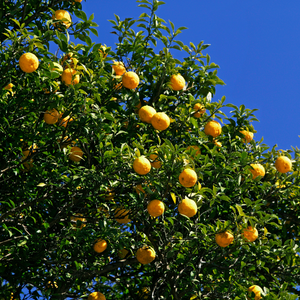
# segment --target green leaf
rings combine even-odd
[[[9,236],[11,237],[13,234],[8,228],[6,225],[6,224],[3,223],[2,225],[4,229],[8,232]]]
[[[19,21],[15,19],[11,19],[13,22],[17,24],[20,29],[20,22]]]
[[[175,28],[175,27],[173,23],[169,20],[170,25],[171,25],[172,31],[174,34]]]
[[[172,192],[170,192],[171,197],[174,203],[175,205],[176,203],[176,197],[174,193]]]
[[[146,17],[150,19],[150,16],[147,14],[146,13],[142,13],[139,17],[139,19],[144,18]]]
[[[162,1],[158,1],[156,2],[158,6],[165,4],[166,4],[166,3]]]
[[[83,20],[83,21],[87,22],[88,20],[86,15],[84,11],[80,10],[75,10],[74,12],[76,17]]]
[[[240,205],[236,204],[236,207],[238,211],[240,216],[245,216],[245,212],[244,214],[242,207]]]
[[[241,179],[242,178],[240,174],[239,173],[238,180],[238,184],[240,187]]]
[[[27,240],[23,239],[25,240],[23,240],[19,242],[18,242],[17,246],[20,247],[24,246],[25,244],[26,246]]]
[[[195,52],[196,50],[196,49],[195,45],[191,42],[190,43],[191,48],[192,47]]]
[[[137,27],[141,27],[147,29],[147,26],[145,24],[141,23],[137,25]]]
[[[92,21],[94,18],[94,13],[89,17],[89,21]]]
[[[138,7],[141,7],[146,8],[150,10],[151,10],[151,8],[145,4],[139,4]]]
[[[213,195],[216,196],[218,188],[217,190],[217,188],[214,184],[213,186],[213,190],[211,191],[213,191]]]
[[[171,152],[175,152],[175,149],[173,145],[168,139],[164,139],[164,141],[169,147],[171,151]]]
[[[177,43],[180,47],[183,47],[184,45],[182,41],[177,41],[173,40],[173,42]]]
[[[90,28],[90,31],[95,35],[98,37],[98,31],[94,28]]]
[[[181,49],[178,45],[174,45],[169,48],[174,49],[181,51]]]
[[[231,202],[231,200],[228,196],[224,195],[222,195],[221,197],[220,195],[220,200],[225,200],[223,201]]]

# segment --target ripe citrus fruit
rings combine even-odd
[[[19,62],[20,68],[26,73],[31,73],[37,70],[39,63],[38,59],[35,54],[29,53],[25,53],[20,57]]]
[[[75,162],[79,162],[82,158],[83,154],[83,152],[80,148],[75,146],[76,147],[72,147],[69,155],[69,159]]]
[[[92,293],[88,296],[88,300],[106,300],[106,297],[100,292],[94,292]]]
[[[251,294],[252,291],[255,295],[255,300],[259,300],[263,297],[261,297],[261,293],[263,292],[261,288],[257,285],[253,285],[249,287],[248,290]]]
[[[144,156],[140,156],[134,160],[133,167],[136,173],[138,173],[140,175],[145,175],[149,173],[151,169],[151,164],[149,160]]]
[[[156,114],[156,110],[153,107],[146,105],[139,109],[139,118],[140,118],[142,122],[151,123],[151,121],[152,117]]]
[[[156,254],[154,250],[154,249],[151,248],[147,246],[145,246],[143,247],[138,249],[136,253],[136,257],[138,261],[142,264],[148,264],[152,262],[155,258]]]
[[[292,167],[292,163],[290,159],[288,157],[284,156],[280,156],[276,159],[275,164],[275,166],[278,172],[282,173],[286,173],[290,171],[291,171]]]
[[[11,83],[10,83],[3,88],[6,90],[11,90],[14,85]]]
[[[177,91],[182,90],[185,86],[185,80],[182,75],[178,74],[174,75],[172,75],[170,79],[171,87],[173,90]]]
[[[151,162],[151,166],[157,169],[161,168],[162,164],[160,160],[158,159],[158,155],[154,154],[152,154],[148,157],[154,162]]]
[[[69,68],[68,68],[64,70],[61,77],[62,82],[66,84],[67,86],[69,85],[73,85],[78,84],[80,80],[80,76],[78,75],[76,70]]]
[[[125,209],[118,208],[115,212],[114,216],[117,222],[121,224],[125,224],[131,222],[131,220],[129,218],[129,211]]]
[[[159,113],[154,114],[151,120],[151,123],[154,128],[158,130],[164,130],[168,128],[170,124],[170,119],[166,114],[162,112],[157,112]]]
[[[139,78],[137,74],[135,72],[129,71],[131,72],[125,72],[122,78],[122,82],[123,86],[129,89],[134,89],[138,86],[139,82]]]
[[[215,240],[218,245],[222,247],[226,247],[230,245],[233,241],[234,239],[233,235],[229,232],[225,231],[227,232],[222,232],[215,235]]]
[[[220,123],[214,120],[212,120],[207,123],[204,128],[204,131],[206,135],[209,135],[215,138],[216,137],[220,135],[222,131],[222,128]]]
[[[245,228],[243,231],[243,235],[248,241],[253,242],[258,238],[258,232],[256,228],[252,228],[252,226],[248,226],[246,230]]]
[[[123,75],[126,71],[125,67],[124,66],[123,62],[117,62],[115,60],[112,66],[113,70],[115,71],[116,75]]]
[[[44,121],[48,124],[55,124],[58,120],[60,115],[57,110],[53,108],[53,109],[49,110],[51,111],[46,111],[44,114]]]
[[[244,135],[245,139],[244,138],[243,141],[244,143],[246,139],[247,144],[248,143],[251,141],[252,141],[254,135],[253,133],[246,130],[242,130],[242,131],[239,132],[242,133]]]
[[[147,210],[150,215],[150,216],[155,217],[161,216],[164,212],[165,207],[163,202],[159,200],[154,200],[150,201],[147,207]]]
[[[52,19],[56,20],[60,20],[67,19],[63,21],[62,22],[67,29],[71,26],[71,17],[69,13],[67,11],[63,10],[57,10],[56,12],[55,10],[55,13],[52,17]],[[54,26],[56,26],[56,23],[54,23]]]
[[[195,118],[199,118],[203,116],[203,115],[206,111],[205,107],[201,104],[200,103],[196,103],[194,106],[194,108],[193,108],[195,112],[193,115]]]
[[[69,117],[71,116],[67,116],[62,119],[60,119],[59,126],[62,126],[66,128],[68,124],[68,123],[73,121],[73,118]],[[60,118],[61,118],[63,114],[60,114]]]
[[[131,253],[126,249],[124,248],[120,250],[119,249],[118,254],[119,258],[123,259]]]
[[[105,251],[107,247],[107,243],[106,241],[102,239],[98,239],[94,245],[93,248],[95,252],[100,253],[104,252]]]
[[[251,164],[252,169],[250,169],[250,170],[252,174],[252,179],[256,179],[259,175],[260,176],[264,177],[265,173],[265,171],[264,167],[260,164]]]
[[[178,212],[181,214],[186,216],[190,218],[194,216],[197,212],[197,207],[196,202],[190,199],[186,198],[185,197],[178,205]]]
[[[185,187],[192,187],[196,184],[197,180],[197,175],[195,171],[191,169],[188,168],[181,172],[181,174],[179,176],[179,182]]]

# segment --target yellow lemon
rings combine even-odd
[[[252,179],[256,179],[259,175],[260,176],[264,177],[265,173],[265,171],[264,167],[260,164],[251,164],[252,169],[250,169],[250,170],[252,174]]]
[[[29,53],[25,53],[20,57],[19,62],[20,68],[26,73],[31,73],[37,70],[39,63],[38,59],[35,54]]]
[[[144,156],[141,156],[135,159],[133,164],[133,168],[137,174],[138,173],[140,175],[145,175],[149,173],[151,169],[151,164],[149,160]]]
[[[142,264],[148,264],[152,262],[155,259],[156,255],[155,250],[150,247],[146,246],[143,247],[138,249],[136,253],[136,257],[138,261]]]
[[[126,71],[125,67],[124,66],[123,62],[117,62],[115,60],[112,66],[113,70],[115,71],[116,75],[123,75]]]
[[[178,208],[178,212],[181,214],[186,216],[190,218],[194,216],[197,212],[197,207],[196,202],[190,199],[186,198],[179,203]]]
[[[152,117],[156,114],[156,110],[152,107],[147,105],[143,106],[139,109],[139,118],[140,118],[142,122],[151,123],[151,121]]]
[[[196,183],[198,179],[197,176],[196,172],[193,170],[188,168],[181,172],[181,174],[179,176],[179,182],[185,187],[193,187]]]
[[[134,89],[138,86],[139,82],[139,78],[137,74],[135,72],[129,71],[131,72],[125,72],[122,78],[122,82],[123,86],[129,89]]]
[[[275,166],[278,172],[282,173],[286,173],[292,170],[292,163],[290,159],[288,157],[284,156],[280,156],[276,159],[275,164]]]
[[[222,128],[220,123],[214,120],[212,120],[207,123],[204,128],[204,131],[206,135],[209,135],[215,138],[216,137],[220,135],[222,131]]]
[[[153,200],[151,201],[150,201],[147,207],[147,210],[150,216],[155,217],[161,216],[164,212],[165,207],[163,202],[159,200]]]
[[[72,147],[70,152],[69,159],[75,162],[79,162],[82,158],[83,154],[83,152],[80,148],[75,146],[76,147]]]
[[[248,143],[251,141],[252,141],[254,135],[253,133],[246,130],[244,130],[239,132],[242,133],[244,135],[245,139],[245,140],[243,138],[243,142],[245,142],[246,139],[247,144]]]
[[[258,232],[256,228],[252,228],[251,226],[248,226],[246,230],[245,228],[243,231],[243,235],[246,239],[247,240],[251,242],[254,242],[258,237]]]
[[[100,253],[104,252],[105,251],[107,247],[107,243],[106,241],[102,239],[98,239],[94,245],[93,248],[95,252]]]
[[[58,120],[60,115],[57,110],[53,108],[53,109],[49,110],[51,111],[46,111],[44,114],[44,121],[48,124],[55,124]]]
[[[157,112],[159,113],[155,113],[152,118],[151,121],[152,126],[156,129],[162,131],[168,128],[170,124],[170,119],[166,114],[162,112]]]
[[[68,68],[64,70],[61,76],[61,78],[62,82],[66,84],[67,86],[72,85],[78,84],[80,80],[80,76],[78,75],[76,70],[69,68]]]
[[[171,85],[170,85],[173,90],[177,91],[182,90],[185,86],[185,80],[181,74],[175,74],[171,76],[170,81]]]
[[[71,17],[69,13],[67,11],[63,10],[57,10],[56,12],[55,10],[55,14],[52,17],[52,19],[56,20],[60,20],[67,19],[63,21],[62,22],[67,29],[71,26]],[[54,25],[55,26],[56,26],[55,22]]]
[[[229,232],[225,231],[227,232],[222,232],[215,235],[215,240],[218,245],[222,247],[226,247],[230,245],[233,241],[234,239],[233,235]]]
[[[88,300],[106,300],[106,297],[100,292],[95,292],[91,293],[88,297]]]

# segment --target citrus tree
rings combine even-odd
[[[279,151],[255,140],[253,122],[257,121],[252,110],[225,103],[225,96],[220,100],[212,100],[216,86],[225,84],[217,75],[218,65],[210,61],[209,55],[204,53],[208,45],[203,43],[186,45],[177,38],[184,27],[176,29],[172,22],[167,23],[156,15],[156,11],[163,2],[142,0],[137,1],[144,11],[138,19],[111,20],[117,45],[94,44],[91,38],[96,32],[93,16],[87,17],[82,10],[81,1],[60,1],[10,0],[4,2],[0,20],[1,32],[0,70],[1,74],[0,145],[0,263],[1,299],[218,299],[296,299],[299,294],[296,287],[300,284],[299,259],[299,154],[299,149]],[[183,61],[176,58],[176,50],[185,53]],[[224,112],[227,108],[233,109],[227,116]],[[74,14],[77,21],[71,21]]]

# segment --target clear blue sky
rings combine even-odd
[[[244,104],[248,108],[256,108],[260,110],[255,114],[260,121],[253,124],[258,133],[254,136],[257,141],[264,136],[264,142],[270,146],[277,144],[279,149],[289,149],[300,145],[298,135],[300,135],[298,116],[300,95],[299,73],[300,61],[299,47],[300,43],[299,35],[300,29],[300,1],[254,0],[250,1],[232,0],[228,1],[220,0],[207,1],[199,0],[165,0],[165,5],[160,6],[157,13],[161,18],[172,21],[176,28],[183,26],[189,27],[177,38],[187,44],[191,41],[196,44],[202,40],[206,43],[211,45],[207,50],[211,60],[220,66],[219,76],[227,85],[223,87],[218,85],[215,100],[225,95],[227,103],[238,105]],[[108,19],[114,19],[114,14],[119,15],[121,19],[128,18],[138,18],[146,9],[138,8],[135,0],[113,0],[109,1],[83,0],[81,5],[88,16],[94,13],[95,17],[94,21],[99,24],[98,30],[99,37],[92,36],[93,41],[111,46],[116,43],[116,35],[111,34],[112,28]]]

